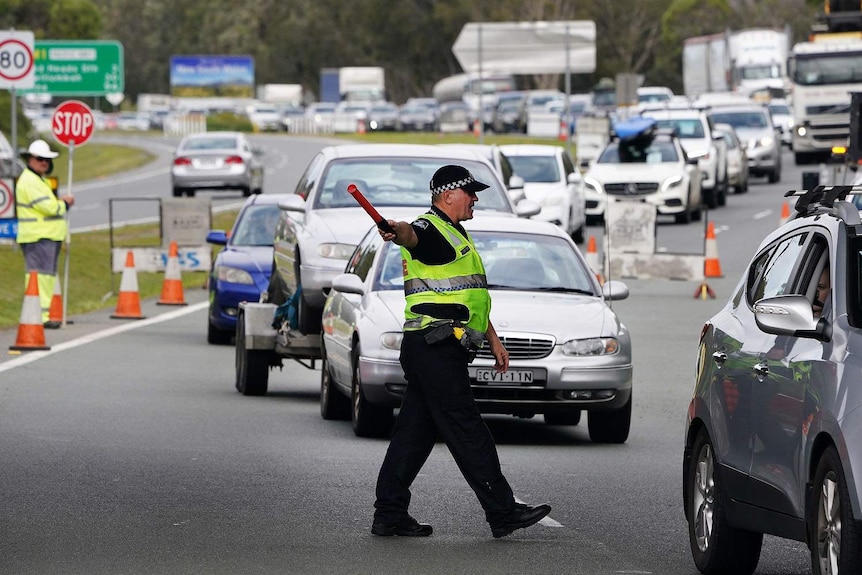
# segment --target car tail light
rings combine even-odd
[[[185,157],[178,157],[174,159],[174,165],[179,166],[184,166],[191,165],[192,163],[190,159]]]
[[[244,163],[243,159],[239,156],[233,155],[235,156],[230,156],[225,159],[225,163],[228,164],[242,164]]]

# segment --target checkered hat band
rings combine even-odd
[[[431,189],[432,195],[436,195],[445,191],[457,189],[476,181],[473,177],[469,177],[464,179],[453,182]]]

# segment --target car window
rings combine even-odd
[[[489,287],[499,289],[553,290],[582,292],[593,294],[593,288],[589,273],[579,261],[570,243],[559,237],[539,235],[498,232],[475,232],[471,234],[485,266]]]
[[[324,161],[322,154],[317,154],[312,160],[301,177],[298,183],[294,193],[307,200],[310,192],[315,183]]]
[[[368,273],[373,263],[376,254],[380,246],[380,242],[374,237],[378,234],[375,229],[368,233],[363,241],[354,252],[345,269],[345,272],[355,274],[360,277],[363,281],[367,278]]]
[[[237,149],[237,139],[233,137],[213,137],[211,138],[193,138],[186,141],[181,148],[184,150],[207,150],[230,149]]]
[[[561,180],[558,164],[555,156],[539,155],[532,156],[528,155],[510,155],[509,158],[515,174],[523,178],[525,182],[546,183],[553,183]]]
[[[602,164],[636,163],[647,164],[670,162],[677,162],[681,158],[672,142],[654,140],[646,146],[638,143],[625,143],[615,142],[608,144],[596,162]]]
[[[394,290],[403,290],[404,283],[403,274],[403,260],[400,248],[393,243],[387,242],[384,246],[384,251],[381,255],[381,264],[378,269],[377,276],[375,283],[375,289],[383,291]]]
[[[277,204],[255,204],[247,206],[240,214],[231,237],[231,244],[235,246],[272,246],[276,225],[280,216],[280,210]]]
[[[748,301],[752,306],[758,299],[793,293],[793,274],[800,254],[804,246],[807,235],[806,233],[800,233],[782,241],[755,259],[750,268],[749,277]]]
[[[355,184],[371,203],[378,208],[389,206],[426,207],[430,204],[429,182],[434,174],[448,160],[437,158],[402,157],[369,157],[365,158],[346,158],[332,161],[326,167],[312,199],[313,209],[356,207],[357,203],[347,191],[349,184]],[[475,208],[478,211],[488,210],[512,213],[513,209],[504,190],[489,165],[478,161],[456,160],[473,174],[476,179],[489,185],[488,189],[480,192]]]
[[[712,113],[711,117],[714,122],[721,123],[725,123],[729,124],[735,128],[764,128],[768,126],[767,117],[765,112],[754,112]]]
[[[678,137],[687,139],[700,138],[705,138],[705,133],[703,125],[700,119],[694,118],[672,118],[668,119],[657,119],[656,124],[659,129],[669,129],[675,131]]]

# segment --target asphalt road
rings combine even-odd
[[[270,394],[255,399],[235,392],[233,347],[206,345],[205,291],[186,291],[187,307],[166,307],[144,302],[145,321],[111,320],[109,310],[75,317],[75,323],[47,334],[52,351],[0,356],[0,574],[265,573],[534,573],[694,575],[680,495],[684,414],[693,382],[697,337],[704,321],[724,304],[760,239],[778,224],[784,190],[799,185],[801,174],[788,155],[782,184],[753,183],[749,194],[729,197],[728,206],[709,214],[720,231],[717,241],[724,277],[708,280],[717,299],[694,298],[695,283],[657,280],[627,280],[632,297],[613,304],[633,334],[635,387],[632,432],[626,445],[592,445],[584,425],[571,428],[545,426],[540,418],[520,420],[503,416],[488,417],[506,474],[518,498],[529,503],[549,502],[554,510],[542,524],[494,541],[477,503],[443,445],[438,445],[415,483],[411,511],[418,519],[432,523],[436,532],[429,539],[374,538],[369,533],[376,476],[387,442],[355,438],[348,422],[322,421],[318,405],[319,372],[292,362],[270,376]],[[807,550],[801,543],[766,537],[758,575],[796,575],[810,572]],[[702,239],[702,223],[683,226],[659,225],[659,248],[683,252]],[[16,337],[14,329],[0,331],[0,349],[6,350]]]

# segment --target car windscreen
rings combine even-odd
[[[737,128],[753,128],[758,129],[767,127],[766,113],[761,111],[755,111],[751,112],[715,112],[710,115],[715,123],[725,123]]]
[[[233,149],[237,149],[237,142],[236,138],[230,137],[213,137],[209,138],[192,138],[187,140],[182,146],[182,151],[193,150],[212,150]]]
[[[525,182],[540,183],[555,183],[561,181],[559,168],[556,156],[540,155],[508,155],[509,159],[515,174],[523,178]]]
[[[478,231],[470,233],[486,269],[486,275],[489,289],[506,289],[568,293],[579,293],[595,295],[589,271],[582,265],[570,243],[563,238],[538,234],[518,233],[499,231]],[[388,241],[382,250],[373,290],[403,290],[403,269],[400,247]]]
[[[281,211],[277,204],[257,204],[248,206],[241,213],[233,231],[230,243],[234,246],[273,246],[273,241],[275,230]]]
[[[673,130],[679,138],[690,139],[699,138],[705,138],[705,133],[701,120],[696,118],[671,118],[669,119],[657,119],[656,124],[659,129],[666,129]]]
[[[602,152],[596,163],[603,164],[619,164],[623,163],[640,164],[650,164],[670,162],[678,162],[680,158],[676,148],[671,142],[654,140],[646,144],[638,142],[612,142]]]
[[[469,170],[477,180],[489,185],[488,189],[480,191],[473,210],[513,213],[513,208],[506,192],[488,165],[477,161],[456,159],[411,157],[367,157],[335,160],[331,162],[322,176],[312,201],[312,209],[358,207],[357,203],[347,191],[349,184],[354,184],[377,209],[388,206],[429,207],[431,200],[429,184],[434,173],[442,166],[448,164],[458,164]]]

